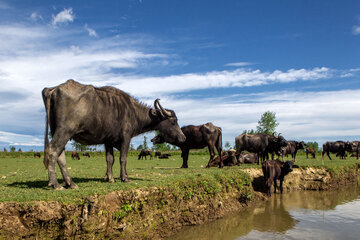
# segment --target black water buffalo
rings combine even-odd
[[[179,147],[182,152],[183,163],[181,168],[188,168],[188,157],[190,149],[199,149],[203,148],[207,146],[209,150],[210,154],[210,158],[209,162],[214,158],[215,154],[214,146],[216,148],[219,156],[221,156],[222,148],[222,135],[221,128],[216,126],[210,122],[205,124],[197,126],[189,125],[190,126],[185,126],[181,128],[182,131],[186,137],[186,141],[182,143],[175,141],[166,141],[166,140],[161,133],[152,139],[153,144],[160,144],[166,142]],[[221,160],[218,167],[224,167]],[[208,163],[208,167],[210,167]]]
[[[36,157],[41,158],[41,156],[40,152],[34,152],[34,159]]]
[[[232,166],[239,165],[236,159],[236,151],[232,149],[233,150],[229,150],[222,153],[222,161],[224,166]],[[208,166],[211,167],[215,167],[219,166],[220,162],[220,156],[218,156],[209,161]]]
[[[303,141],[297,142],[299,141],[288,141],[288,142],[287,146],[282,149],[282,159],[283,161],[285,155],[287,157],[288,154],[291,154],[292,158],[292,161],[296,162],[296,155],[298,150],[304,150],[306,147],[305,143]]]
[[[340,159],[345,159],[346,150],[347,151],[352,152],[353,150],[353,144],[349,142],[339,141],[335,141],[337,142],[325,142],[323,145],[322,157],[322,161],[323,161],[323,157],[325,153],[326,153],[330,160],[332,160],[329,154],[330,152],[333,153],[338,154],[339,157],[340,155]]]
[[[71,158],[74,159],[80,160],[80,157],[78,153],[76,152],[72,152],[71,154]]]
[[[311,155],[312,155],[313,158],[315,158],[315,156],[316,152],[314,148],[308,147],[307,149],[306,147],[306,151],[305,149],[307,160],[308,158],[309,153]]]
[[[154,154],[155,159],[156,158],[160,156],[161,156],[161,152],[157,150],[156,150]]]
[[[87,152],[82,153],[83,156],[90,158],[90,154]]]
[[[150,161],[152,158],[152,150],[150,149],[142,149],[139,154],[138,156],[138,160],[143,159],[145,156],[145,160],[146,160],[146,156],[150,156]]]
[[[276,153],[281,151],[281,148],[287,146],[287,142],[280,134],[277,136],[264,133],[259,133],[257,134],[242,134],[236,137],[235,140],[237,156],[240,156],[240,153],[244,150],[249,152],[258,154],[258,158],[257,163],[259,164],[260,157],[263,161],[268,158],[268,153]]]
[[[114,160],[113,147],[117,148],[120,152],[120,175],[121,181],[125,182],[129,181],[126,169],[127,155],[131,138],[143,133],[154,130],[158,130],[167,141],[185,142],[185,137],[178,125],[176,115],[174,111],[163,108],[160,104],[158,99],[155,100],[153,109],[146,105],[137,101],[126,93],[116,88],[107,86],[98,88],[91,85],[83,85],[73,80],[69,80],[64,83],[52,88],[44,88],[42,94],[46,110],[46,124],[44,165],[48,169],[49,185],[56,189],[64,189],[59,185],[56,174],[56,163],[58,163],[62,173],[66,187],[73,188],[78,188],[67,172],[64,148],[68,141],[72,139],[82,144],[89,145],[105,144],[107,166],[106,179],[110,182],[114,182],[112,170]],[[48,131],[50,125],[52,139],[49,143]]]
[[[170,154],[166,153],[168,154],[161,154],[159,157],[159,159],[167,159],[172,155]]]
[[[278,160],[268,160],[264,162],[262,162],[262,170],[264,175],[264,179],[266,184],[267,189],[267,193],[270,197],[271,195],[271,188],[272,182],[274,185],[274,193],[276,193],[277,183],[277,179],[281,180],[280,181],[280,191],[282,194],[283,190],[283,185],[284,177],[289,173],[293,171],[293,167],[294,163],[295,162],[291,161],[282,162]]]
[[[353,154],[355,154],[357,160],[359,159],[360,147],[360,141],[353,141],[352,143],[353,147],[353,151],[352,149]]]
[[[258,155],[255,153],[246,153],[242,152],[239,157],[238,159],[239,163],[244,164],[253,164],[257,163]]]

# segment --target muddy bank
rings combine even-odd
[[[90,239],[116,238],[123,239],[160,239],[171,235],[183,226],[200,224],[217,219],[231,212],[237,211],[267,198],[261,192],[264,187],[261,169],[246,169],[242,171],[238,170],[225,171],[213,176],[198,175],[183,181],[169,183],[168,187],[159,188],[155,187],[147,189],[136,189],[129,191],[113,192],[105,196],[92,196],[86,199],[79,200],[77,204],[65,204],[57,202],[0,203],[0,236],[7,239],[28,238],[48,239],[61,238]],[[284,191],[303,190],[324,190],[338,187],[344,184],[356,181],[359,171],[359,164],[353,166],[330,170],[319,168],[302,168],[296,169],[284,180]]]

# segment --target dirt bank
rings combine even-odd
[[[247,169],[243,171],[227,171],[211,177],[199,175],[185,181],[170,183],[168,187],[160,188],[154,187],[147,189],[136,189],[129,191],[113,192],[105,196],[92,196],[86,199],[79,200],[78,204],[66,204],[58,202],[7,203],[0,203],[0,238],[15,239],[21,237],[26,238],[51,239],[57,238],[94,239],[112,238],[127,239],[160,239],[171,235],[183,226],[199,224],[211,221],[267,198],[261,193],[263,186],[262,174],[260,169]],[[285,191],[300,190],[321,190],[335,188],[343,184],[356,181],[359,171],[359,164],[349,167],[330,170],[319,168],[302,168],[296,169],[285,179],[284,186]]]

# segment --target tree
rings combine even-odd
[[[256,134],[257,132],[253,129],[249,130],[245,130],[244,129],[243,134]]]
[[[130,150],[135,150],[134,144],[132,142],[130,145]]]
[[[227,141],[225,144],[225,149],[228,149],[226,150],[230,149],[231,146],[229,142]]]
[[[146,149],[148,149],[147,141],[147,137],[145,135],[144,137],[143,144],[143,148]]]
[[[4,146],[4,150],[2,151],[7,152],[7,150]]]
[[[267,111],[260,117],[262,118],[258,121],[257,132],[259,133],[263,133],[272,134],[276,132],[275,130],[276,128],[279,124],[276,119],[276,115],[275,112]]]
[[[317,142],[315,141],[313,142],[307,142],[306,145],[307,147],[311,147],[312,148],[316,151],[319,151],[319,146]]]
[[[75,149],[77,151],[88,151],[92,150],[91,146],[86,145],[79,143],[74,140],[72,140],[71,144],[74,150]]]
[[[15,152],[16,148],[14,146],[10,146],[10,152]]]
[[[141,150],[144,149],[142,144],[140,144],[137,148],[137,150]]]

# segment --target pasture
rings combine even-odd
[[[260,165],[245,165],[234,167],[224,167],[223,169],[213,168],[205,168],[209,159],[209,155],[204,152],[190,152],[188,169],[181,169],[182,160],[180,156],[180,152],[173,152],[169,159],[138,160],[137,157],[138,152],[131,152],[128,157],[127,170],[131,183],[122,183],[119,178],[120,174],[119,152],[115,152],[116,159],[113,169],[115,179],[115,183],[109,183],[104,181],[106,168],[105,153],[92,153],[90,158],[81,156],[81,160],[73,160],[67,152],[67,167],[74,181],[80,188],[72,190],[56,191],[47,186],[48,182],[48,175],[42,162],[42,158],[33,158],[33,155],[29,153],[0,153],[0,189],[2,194],[0,194],[0,202],[9,201],[24,202],[41,200],[48,201],[61,201],[67,203],[77,202],[86,197],[96,194],[100,195],[115,191],[126,190],[136,188],[144,188],[152,186],[169,186],[174,181],[186,181],[186,179],[201,176],[208,176],[228,171],[238,171],[244,168],[259,168]],[[331,162],[326,156],[324,166],[334,171],[339,167],[351,165],[360,161],[349,157],[345,160],[340,160],[332,154],[333,159]],[[306,159],[305,155],[302,151],[298,153],[296,164],[302,167],[310,166],[317,167],[322,167],[321,155],[317,155],[316,159]],[[62,183],[61,174],[57,166],[57,175],[60,183]],[[290,155],[287,160],[291,159]]]

